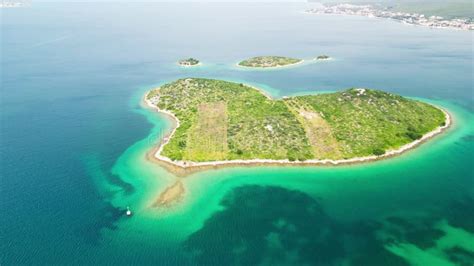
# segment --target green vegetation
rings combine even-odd
[[[300,59],[278,56],[257,56],[259,57],[254,57],[240,62],[238,65],[241,66],[249,67],[266,68],[284,66],[298,63],[302,61],[302,59]]]
[[[421,1],[410,1],[406,0],[404,1],[397,1],[387,6],[391,7],[394,10],[404,12],[425,14],[427,16],[442,16],[448,18],[469,18],[474,19],[474,11],[473,6],[471,1],[464,0],[444,1],[427,1],[429,0]]]
[[[426,133],[433,130],[444,123],[445,119],[444,115],[439,109],[424,103],[377,90],[351,89],[346,91],[335,93],[297,97],[298,101],[310,106],[326,120],[339,144],[341,154],[345,158],[365,156],[372,154],[380,155],[386,150],[397,148],[419,138]]]
[[[196,59],[192,58],[187,58],[189,59],[183,59],[178,62],[179,65],[187,66],[191,66],[199,64],[200,61]]]
[[[442,111],[431,105],[377,90],[353,89],[335,93],[292,97],[273,101],[256,89],[242,84],[209,79],[188,78],[175,81],[149,93],[148,98],[153,99],[159,108],[172,112],[180,121],[180,125],[168,144],[164,146],[162,154],[174,160],[205,161],[240,159],[287,159],[291,160],[324,159],[339,159],[373,155],[382,155],[388,150],[397,148],[418,138],[446,122]]]
[[[227,138],[227,107],[226,103],[222,101],[198,104],[195,123],[190,130],[186,141],[183,140],[186,148],[184,158],[193,158],[198,161],[209,160],[221,160],[225,159],[228,151]]]
[[[180,126],[164,149],[162,154],[174,160],[206,161],[220,159],[245,159],[260,158],[281,159],[292,158],[296,160],[311,158],[311,149],[304,131],[295,116],[291,114],[284,102],[280,100],[276,101],[270,99],[255,89],[244,85],[230,82],[207,79],[181,79],[175,82],[162,86],[159,90],[159,98],[158,107],[173,112],[180,121]],[[208,116],[220,116],[217,112],[227,113],[216,119],[212,119]],[[212,151],[209,158],[206,154],[207,150]],[[156,91],[151,93],[149,97],[156,96]]]

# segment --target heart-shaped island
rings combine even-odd
[[[185,78],[162,86],[149,92],[146,96],[146,102],[154,108],[173,117],[176,122],[173,132],[156,147],[153,155],[156,160],[184,168],[234,164],[335,164],[360,162],[398,154],[441,132],[450,125],[450,117],[445,111],[430,104],[377,90],[354,88],[339,92],[273,99],[257,88],[242,84],[219,80],[196,78]]]

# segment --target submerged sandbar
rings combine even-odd
[[[178,180],[171,186],[165,189],[160,195],[158,199],[153,205],[155,207],[160,207],[162,206],[167,207],[174,203],[179,201],[183,196],[185,192],[184,186],[182,182]]]

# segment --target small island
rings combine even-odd
[[[316,60],[327,60],[332,59],[327,55],[320,55],[316,57]]]
[[[200,61],[194,58],[186,58],[188,59],[183,59],[178,61],[178,64],[182,66],[196,66],[200,64]]]
[[[272,99],[256,88],[244,84],[212,79],[194,78],[185,78],[162,86],[149,92],[145,99],[148,105],[172,117],[176,123],[173,132],[154,150],[153,159],[183,168],[221,165],[226,164],[335,164],[361,162],[398,154],[439,133],[450,125],[450,116],[438,107],[383,91],[359,88],[353,88],[338,92],[313,95],[286,97],[279,99]]]
[[[304,60],[300,59],[280,56],[259,56],[257,57],[253,57],[242,61],[238,63],[238,66],[256,68],[273,68],[293,65],[304,62],[302,61]]]

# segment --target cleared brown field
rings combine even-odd
[[[198,105],[197,112],[196,122],[189,130],[186,149],[184,155],[185,160],[201,161],[220,160],[226,159],[228,151],[227,136],[227,106],[225,102],[216,102],[212,103],[205,103]]]
[[[303,126],[307,137],[312,147],[314,158],[319,159],[338,159],[342,158],[339,145],[332,132],[329,124],[323,119],[319,113],[309,106],[301,103],[297,99],[286,100],[286,102],[289,108],[294,113],[298,120]]]

